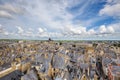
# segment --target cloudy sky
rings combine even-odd
[[[50,37],[54,39],[70,39],[79,40],[83,39],[92,40],[97,40],[95,39],[102,40],[106,39],[109,40],[113,39],[116,40],[120,40],[120,0],[0,0],[0,38],[3,39],[7,39],[5,38],[12,39],[46,39]]]

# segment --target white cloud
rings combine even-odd
[[[19,14],[23,13],[24,9],[21,7],[15,6],[11,4],[7,3],[6,3],[2,5],[0,5],[0,10],[4,10],[5,11],[14,13]]]
[[[0,10],[0,17],[5,18],[12,18],[13,16],[9,13],[6,11]]]
[[[38,29],[39,33],[41,33],[45,32],[45,30],[39,27]]]
[[[107,34],[112,34],[117,32],[120,31],[120,26],[117,24],[106,25],[102,25],[98,28],[97,29],[95,28],[87,29],[86,25],[92,27],[91,24],[93,24],[97,22],[102,21],[104,17],[96,17],[96,16],[91,19],[92,18],[85,20],[77,20],[80,22],[75,22],[75,24],[73,20],[78,16],[85,16],[83,15],[87,10],[89,9],[87,9],[90,5],[96,3],[93,1],[99,2],[95,0],[92,0],[94,1],[89,0],[82,6],[82,3],[86,2],[84,0],[78,1],[80,0],[50,0],[52,1],[46,0],[37,0],[33,1],[25,0],[14,0],[16,1],[12,3],[6,2],[4,4],[0,4],[0,17],[17,17],[16,21],[10,24],[18,25],[22,25],[17,27],[17,32],[13,32],[15,33],[10,35],[17,35],[21,37],[61,37],[67,36],[68,37],[91,37],[96,36],[96,34],[100,35]],[[102,15],[106,15],[116,17],[120,16],[120,15],[115,13],[119,13],[119,3],[116,2],[120,0],[108,0],[106,5],[105,5],[103,9],[100,10],[99,14]],[[75,13],[69,12],[68,8],[77,7],[77,6],[80,7],[78,11],[79,12],[75,11]],[[20,14],[24,12],[24,8],[26,11],[25,15],[20,16],[15,14]],[[4,34],[9,35],[10,33],[8,32],[7,34],[7,32]],[[28,27],[27,27],[23,25],[28,25]],[[87,14],[86,12],[85,17]],[[33,20],[33,23],[29,23],[32,22]],[[90,15],[89,12],[88,14]],[[83,24],[85,25],[80,25]],[[38,27],[41,26],[43,27]],[[31,27],[33,28],[28,28]]]
[[[101,25],[103,26],[100,26],[99,31],[101,33],[106,33],[107,30],[106,29],[105,25]]]
[[[49,37],[59,37],[57,38],[63,37],[63,34],[58,32],[50,32],[49,35]]]
[[[91,0],[86,0],[88,1],[83,3],[85,4],[80,8],[78,13],[76,14],[80,15],[83,15],[85,10],[90,6],[91,2]],[[93,2],[95,2],[94,0]]]
[[[66,23],[68,22],[71,23],[71,19],[73,18],[73,15],[68,12],[67,11],[66,9],[68,5],[68,1],[62,0],[58,1],[58,2],[55,0],[50,1],[46,0],[37,0],[33,2],[28,2],[28,5],[25,6],[27,6],[26,9],[32,17],[31,18],[33,17],[38,19],[39,21],[40,22],[46,25],[47,27],[47,28],[51,29],[58,30],[62,28],[63,30],[64,26],[65,26],[67,25],[63,24],[63,22]],[[33,6],[34,4],[34,8]]]
[[[7,31],[3,33],[4,35],[8,36],[9,34]]]
[[[35,31],[31,28],[28,28],[29,31]]]
[[[4,32],[3,31],[3,28],[1,24],[0,25],[0,33]]]
[[[120,18],[120,1],[118,0],[109,0],[106,2],[108,2],[104,7],[104,8],[99,11],[100,16],[101,15],[105,15],[115,17],[119,18],[118,17]]]
[[[64,36],[60,33],[56,32],[43,32],[45,33],[37,34],[35,35],[38,37],[42,37],[40,38],[44,37],[48,37],[46,38],[52,37],[50,38],[58,37],[59,38]]]
[[[23,34],[24,31],[22,27],[18,26],[16,27],[18,30],[18,34]]]
[[[8,31],[6,31],[4,27],[0,24],[0,36],[1,34],[6,36],[10,34]]]
[[[112,26],[108,26],[110,27],[107,27],[108,32],[113,33],[115,32],[114,28]]]
[[[87,36],[85,37],[90,36],[95,36],[96,34],[99,35],[107,34],[111,34],[115,33],[115,28],[114,30],[115,27],[111,25],[107,25],[106,27],[106,25],[102,25],[97,29],[96,30],[93,28],[92,28],[88,30],[87,31],[86,27],[79,26],[81,27],[77,26],[70,25],[64,28],[66,29],[63,30],[63,34],[66,36],[68,36],[72,35],[72,37],[77,36],[82,36],[83,34],[84,37]]]
[[[37,34],[33,33],[35,31],[31,28],[29,28],[26,30],[23,28],[25,27],[18,26],[16,27],[18,31],[17,35],[23,37],[35,37],[36,35]],[[13,35],[14,35],[14,34],[13,33]]]
[[[90,29],[90,31],[89,29],[87,33],[90,35],[92,35],[96,34],[96,31],[94,29]]]
[[[115,31],[113,27],[114,26],[108,26],[102,25],[99,27],[99,31],[98,32],[103,34],[106,33],[114,33]]]
[[[39,27],[38,30],[38,34],[37,32],[36,36],[41,37],[61,37],[64,36],[60,33],[58,32],[48,32],[46,28],[43,28]]]
[[[112,4],[120,3],[120,0],[107,0],[107,3]]]
[[[46,37],[62,37],[62,34],[57,32],[47,32],[47,30],[48,29],[39,27],[38,30],[38,31],[33,32],[35,31],[31,28],[30,28],[27,30],[26,30],[23,28],[19,26],[15,27],[19,30],[18,31],[17,35],[20,36],[25,37],[23,38],[28,37],[32,37],[30,38],[35,37],[41,37],[39,38]]]
[[[86,32],[86,27],[70,27],[70,31],[74,34],[85,34]]]
[[[120,23],[116,23],[108,25],[108,26],[112,27],[115,31],[116,32],[120,32]]]
[[[0,17],[4,18],[8,18],[12,19],[16,16],[13,14],[23,14],[25,11],[26,10],[22,7],[8,3],[4,3],[6,4],[0,4]]]
[[[67,25],[63,28],[62,33],[65,35],[69,35],[67,36],[73,35],[77,35],[86,34],[86,27],[83,27],[79,25],[65,24]]]

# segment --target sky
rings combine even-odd
[[[48,39],[49,37],[53,39],[62,40],[120,40],[120,0],[0,0],[0,39],[32,39],[37,40]]]

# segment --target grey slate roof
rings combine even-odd
[[[22,80],[38,80],[37,74],[33,71],[35,70],[31,70],[29,73],[23,76],[22,75]]]
[[[0,79],[1,80],[20,80],[20,78],[22,75],[22,74],[19,70],[15,70],[17,71],[14,71],[11,73],[1,78]]]
[[[102,61],[103,65],[106,66],[113,61],[111,60],[113,59],[107,58],[103,58]]]

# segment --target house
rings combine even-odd
[[[120,80],[120,66],[109,65],[108,68],[108,76],[109,80]]]
[[[109,64],[113,63],[112,62],[112,59],[107,57],[105,59],[103,56],[102,63],[103,70],[106,76],[107,74],[108,76],[108,68]]]

